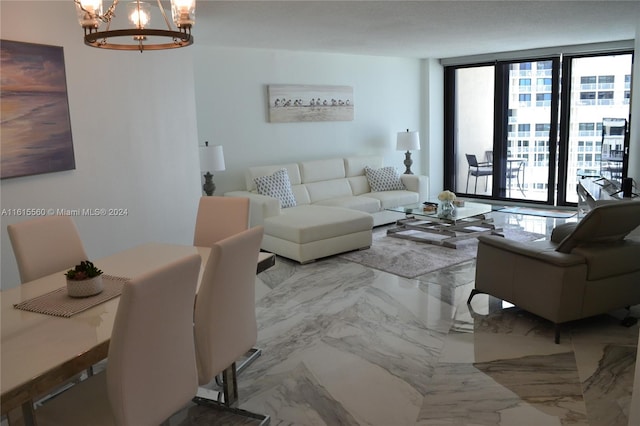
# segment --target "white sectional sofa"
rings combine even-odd
[[[250,220],[251,226],[263,225],[265,230],[262,249],[304,263],[320,258],[352,250],[368,248],[372,241],[372,227],[395,221],[400,215],[384,209],[428,200],[428,180],[427,176],[407,175],[398,176],[405,188],[372,192],[364,167],[380,171],[382,167],[382,157],[367,156],[308,161],[278,165],[251,167],[246,172],[246,190],[228,192],[224,196],[249,197],[251,207]],[[270,192],[256,186],[256,179],[263,184],[265,177],[270,184],[275,173],[280,177],[288,175],[294,206],[281,207],[281,198],[264,194]]]

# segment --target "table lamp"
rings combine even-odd
[[[213,195],[216,187],[213,181],[213,175],[210,171],[221,171],[225,170],[225,165],[223,151],[223,147],[220,145],[210,146],[207,140],[204,147],[203,145],[200,149],[200,167],[201,171],[207,171],[204,175],[205,181],[203,188],[204,192],[209,196]]]
[[[398,132],[397,137],[397,144],[396,149],[399,151],[406,151],[405,156],[404,164],[406,167],[404,174],[413,174],[410,168],[413,163],[411,156],[411,150],[420,150],[419,134],[416,130],[411,132],[407,128],[406,132]]]

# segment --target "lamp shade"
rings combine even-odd
[[[406,132],[398,132],[397,137],[397,144],[396,149],[399,151],[411,151],[420,149],[419,132],[415,131],[411,131],[407,130]]]
[[[225,164],[223,152],[223,148],[221,145],[209,146],[208,145],[200,147],[200,169],[203,171],[220,171],[225,170]]]

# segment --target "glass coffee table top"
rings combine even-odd
[[[424,211],[424,204],[415,204],[386,209],[388,210],[403,213],[410,215],[426,217],[441,221],[452,222],[454,223],[461,220],[490,213],[493,207],[489,204],[485,204],[473,202],[465,202],[464,206],[456,208],[451,216],[443,216],[439,211],[439,206],[437,211]]]
[[[500,230],[493,225],[493,220],[485,215],[492,212],[492,206],[488,204],[465,202],[464,206],[456,207],[451,215],[444,215],[437,211],[424,211],[424,204],[416,204],[387,209],[394,212],[404,213],[406,217],[397,221],[396,226],[387,230],[387,235],[392,237],[439,245],[451,248],[457,248],[458,241],[476,237],[485,234],[500,235]]]

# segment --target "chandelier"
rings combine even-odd
[[[157,5],[166,25],[166,29],[156,29],[150,28],[151,20],[151,4],[138,0],[128,2],[126,11],[130,27],[125,29],[112,29],[119,4],[119,0],[114,0],[109,8],[103,14],[102,0],[74,0],[76,7],[79,22],[84,30],[84,40],[85,44],[92,47],[115,50],[160,50],[184,47],[191,45],[194,40],[190,32],[195,20],[195,0],[171,0],[171,8],[172,18],[176,28],[173,28],[160,0],[157,0]],[[105,24],[104,30],[100,29],[101,24]]]

